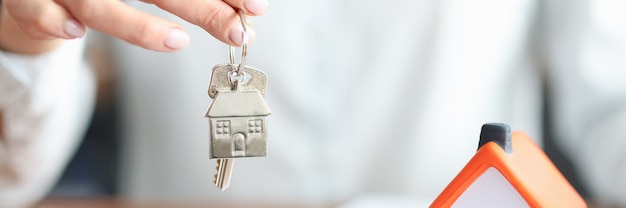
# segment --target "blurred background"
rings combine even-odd
[[[76,153],[68,165],[60,180],[50,194],[51,197],[98,197],[115,196],[119,194],[118,185],[118,175],[120,174],[121,134],[118,103],[116,70],[112,63],[111,49],[106,44],[110,44],[109,39],[104,38],[104,35],[90,30],[90,39],[98,39],[88,43],[86,57],[95,72],[97,83],[96,107],[88,129]]]
[[[123,139],[121,134],[122,128],[119,114],[123,111],[119,109],[120,96],[117,92],[117,71],[113,65],[110,48],[110,40],[97,32],[91,31],[91,37],[99,40],[89,42],[87,56],[96,73],[98,89],[96,106],[92,120],[79,148],[68,165],[62,176],[49,195],[46,207],[68,206],[62,202],[55,201],[55,199],[69,198],[73,199],[80,198],[101,200],[104,206],[116,204],[114,198],[123,197],[120,188],[121,177]],[[545,86],[548,83],[543,83],[543,95],[545,102],[542,106],[544,110],[543,136],[544,140],[543,147],[546,153],[569,181],[584,198],[590,198],[589,193],[581,183],[572,163],[557,148],[552,138],[550,123],[550,93]],[[207,158],[207,163],[214,163],[214,161]],[[80,207],[81,203],[71,204]]]
[[[107,46],[110,40],[103,37],[96,32],[92,32],[92,38],[99,38],[99,41],[91,41],[89,47],[87,56],[93,65],[96,72],[98,82],[98,93],[96,107],[90,126],[79,148],[57,184],[48,196],[53,198],[62,197],[78,197],[97,198],[102,197],[106,198],[120,196],[119,186],[122,164],[120,160],[123,146],[120,120],[119,97],[116,86],[117,76],[115,68],[112,64],[110,50]],[[581,182],[571,162],[557,148],[552,138],[549,109],[550,93],[545,86],[548,83],[543,83],[543,96],[546,103],[543,104],[544,111],[543,136],[544,140],[543,147],[546,153],[563,174],[583,197],[588,198],[589,194]],[[207,164],[215,161],[207,159]]]
[[[432,39],[426,35],[417,37],[410,35],[436,31],[432,34],[447,34],[458,35],[458,31],[445,29],[467,26],[462,24],[456,25],[453,20],[457,20],[464,23],[465,13],[456,16],[450,12],[470,10],[467,16],[477,15],[482,18],[473,19],[479,27],[470,26],[463,28],[473,32],[478,30],[478,36],[485,33],[485,37],[478,37],[479,46],[491,47],[495,48],[492,54],[499,54],[499,43],[508,41],[517,42],[508,46],[515,49],[509,50],[506,46],[501,49],[514,55],[534,57],[540,55],[537,65],[528,66],[521,63],[527,60],[505,60],[502,65],[513,71],[526,67],[531,68],[537,68],[542,71],[553,66],[551,62],[542,59],[554,58],[547,48],[562,52],[568,55],[564,60],[569,63],[579,63],[575,53],[570,54],[567,47],[568,43],[561,43],[557,44],[542,42],[526,45],[537,37],[518,37],[514,32],[526,35],[525,28],[532,33],[540,29],[545,29],[549,34],[540,34],[553,38],[551,33],[558,34],[559,30],[564,36],[563,40],[578,41],[576,34],[568,36],[570,31],[556,27],[561,26],[567,29],[569,25],[584,24],[585,27],[573,27],[572,31],[584,33],[590,28],[598,29],[589,25],[584,21],[578,22],[573,18],[584,16],[572,11],[585,11],[592,1],[577,1],[571,4],[567,1],[542,1],[535,4],[530,1],[514,1],[518,3],[507,4],[496,1],[484,1],[475,5],[467,4],[456,8],[453,3],[434,4],[433,9],[441,9],[448,12],[419,10],[415,11],[423,2],[411,2],[416,8],[404,8],[402,3],[395,4],[395,7],[381,7],[373,1],[364,1],[362,8],[369,9],[370,13],[359,15],[362,11],[353,9],[352,4],[362,3],[358,1],[346,1],[337,7],[328,7],[335,2],[329,1],[325,4],[316,2],[300,3],[286,1],[269,3],[274,10],[270,10],[267,17],[261,17],[255,26],[257,30],[257,40],[263,39],[255,44],[248,63],[260,63],[261,69],[266,69],[270,72],[279,72],[298,74],[298,69],[304,67],[310,67],[312,72],[319,69],[320,73],[311,76],[299,79],[287,76],[292,79],[282,79],[277,82],[270,79],[274,92],[283,96],[274,100],[291,104],[282,106],[274,104],[275,109],[283,110],[287,113],[293,113],[293,119],[299,118],[297,113],[302,113],[302,126],[308,127],[303,134],[311,133],[309,137],[300,140],[304,145],[313,144],[315,137],[320,135],[327,136],[324,143],[307,150],[310,156],[332,144],[332,140],[342,135],[323,135],[325,133],[335,133],[332,125],[314,119],[320,119],[315,114],[322,112],[321,117],[334,114],[333,110],[324,111],[324,107],[333,106],[320,101],[327,100],[341,102],[350,98],[341,97],[346,94],[351,95],[348,87],[342,88],[338,92],[327,97],[325,93],[334,91],[333,87],[323,86],[307,91],[299,90],[302,85],[319,82],[330,85],[343,82],[340,77],[352,78],[351,73],[359,72],[363,66],[371,66],[370,72],[387,66],[374,65],[381,62],[372,61],[374,57],[387,60],[392,60],[385,63],[399,63],[395,60],[405,61],[409,64],[400,63],[400,67],[390,67],[384,70],[396,69],[408,66],[420,69],[424,65],[436,70],[454,68],[455,64],[445,65],[457,62],[444,60],[449,56],[462,57],[454,60],[465,60],[473,54],[474,48],[457,53],[455,43],[447,44],[448,36],[442,35]],[[156,199],[171,200],[189,203],[205,200],[207,195],[215,194],[220,197],[215,200],[238,203],[243,202],[235,195],[239,194],[253,196],[259,190],[249,189],[238,189],[239,192],[227,192],[216,194],[218,189],[212,189],[212,184],[203,184],[196,186],[192,183],[206,183],[212,179],[212,169],[208,170],[204,166],[196,165],[202,163],[212,167],[215,161],[208,159],[208,133],[204,134],[206,127],[206,122],[201,122],[203,113],[202,109],[208,106],[210,99],[206,97],[197,97],[206,93],[206,82],[194,82],[186,80],[209,80],[209,68],[215,64],[228,62],[227,47],[207,35],[193,39],[189,49],[180,52],[176,58],[176,62],[161,63],[150,61],[166,59],[167,54],[144,52],[141,48],[125,46],[124,43],[106,38],[101,34],[92,31],[89,37],[96,41],[89,41],[86,57],[92,65],[97,76],[98,92],[96,109],[88,129],[79,148],[60,179],[41,207],[46,207],[46,203],[54,207],[57,199],[70,198],[103,199],[110,199],[114,200],[127,198],[152,200]],[[590,194],[589,187],[585,187],[572,161],[560,151],[554,130],[558,128],[553,117],[559,109],[554,109],[556,96],[554,82],[548,81],[546,74],[539,73],[540,75],[537,85],[541,102],[538,107],[541,114],[541,124],[539,129],[529,129],[534,136],[543,138],[542,146],[547,154],[570,182],[584,198],[592,200],[592,206],[597,206],[593,200],[594,196]],[[313,200],[322,201],[326,199],[329,204],[314,204],[309,207],[332,207],[341,202],[331,200],[337,198],[350,197],[351,191],[359,192],[362,190],[334,190],[339,196],[323,195],[325,186],[321,186],[316,189],[301,190],[303,195],[294,194],[295,198],[306,198],[306,194],[321,197]],[[296,173],[300,176],[311,176],[307,174],[325,174],[332,171],[324,172],[306,173],[307,168],[326,167],[336,168],[333,164],[324,166],[324,160],[310,159],[315,164],[310,167],[298,167],[302,170],[288,169],[280,169],[273,173],[265,172],[255,172],[258,176],[247,178],[247,182],[257,180],[265,176],[277,174],[281,172]],[[423,26],[415,21],[391,15],[384,15],[399,12],[394,9],[407,9],[403,14],[424,17],[424,28],[410,30],[408,35],[403,33],[403,26],[412,24]],[[413,189],[395,188],[384,184],[379,186],[355,185],[354,187],[363,188],[363,192],[380,190],[392,193],[417,192]],[[274,157],[276,164],[297,166],[299,157],[290,152]],[[513,23],[489,15],[494,14],[507,16],[509,11],[516,11],[523,10],[518,16],[529,18]],[[490,55],[476,55],[488,64],[468,61],[475,67],[485,66],[500,70],[498,64],[491,64]],[[504,39],[491,42],[494,37],[499,37],[501,27],[514,31],[511,39]],[[397,54],[386,56],[396,51],[392,47],[408,48],[417,54]],[[327,174],[341,179],[350,173],[350,167],[342,167],[345,169],[336,170],[336,175]],[[307,61],[308,54],[315,54],[312,63],[288,62],[292,59]],[[439,45],[441,50],[422,51],[413,46],[422,46],[426,48]],[[380,40],[387,36],[379,27],[394,30],[388,33],[392,37],[377,42],[367,40]],[[278,186],[267,188],[275,190],[279,193],[288,193],[290,189]],[[552,11],[559,11],[548,17],[540,15],[549,12],[543,11],[534,11],[535,7]],[[197,34],[204,34],[203,30],[187,24],[185,27]],[[440,18],[432,21],[444,25],[439,28],[428,24],[430,16]],[[310,16],[290,19],[285,17],[295,16],[304,11],[309,12]],[[324,152],[318,152],[326,161],[331,161],[333,156]],[[283,137],[292,136],[291,132],[298,132],[303,129],[295,128],[284,133]],[[548,19],[556,22],[540,22],[539,26],[531,24],[542,18]],[[158,13],[163,16],[183,24],[180,20],[175,18],[168,14]],[[470,107],[465,108],[462,103],[458,108],[459,112],[467,112]],[[604,42],[603,36],[593,36],[593,38],[602,39],[604,46],[611,45],[609,41]],[[274,63],[270,60],[280,60],[284,58],[289,64]],[[262,160],[252,160],[241,161],[248,164],[258,162],[263,165]],[[278,29],[287,30],[292,35],[280,35]],[[244,178],[240,178],[237,186],[248,187],[244,182]],[[364,77],[356,77],[352,83],[368,85],[357,78]],[[248,167],[248,172],[237,172],[236,174],[249,174],[256,169]],[[276,158],[294,156],[291,160],[286,162]],[[285,180],[306,181],[305,179],[284,177]],[[185,93],[179,93],[180,88],[194,89]],[[297,97],[289,95],[301,95],[310,92],[310,97]],[[319,129],[328,131],[316,134],[306,131],[315,131]],[[148,6],[147,11],[154,13],[158,9]],[[408,157],[408,152],[399,152],[394,154]],[[404,45],[406,41],[402,37],[417,42]],[[330,181],[336,183],[334,187],[340,187],[343,181]],[[306,40],[315,40],[310,43],[302,43],[298,38]],[[475,138],[478,142],[478,135],[464,135],[469,138]],[[456,118],[443,116],[439,119],[455,120]],[[473,40],[460,34],[462,41]],[[457,168],[459,164],[451,164],[448,168],[453,169]],[[261,55],[271,57],[263,63]],[[289,89],[296,92],[285,92],[284,87],[294,87]],[[458,127],[464,130],[476,128],[466,126]],[[512,80],[516,80],[518,74],[511,73]],[[177,181],[175,177],[189,177],[184,180]],[[422,81],[420,76],[415,76],[415,82]],[[166,163],[165,168],[159,168],[160,162]],[[319,17],[315,16],[316,12],[327,14]],[[337,43],[351,47],[335,47]],[[171,131],[160,131],[165,128],[176,129]],[[184,171],[196,171],[192,173],[179,174]],[[337,25],[326,25],[325,22],[333,22]],[[341,34],[339,41],[335,39],[336,34]],[[131,63],[120,67],[120,62]],[[605,10],[595,10],[591,12],[601,13]],[[143,54],[136,60],[134,59],[136,54]],[[365,181],[372,179],[367,177],[359,178]],[[128,130],[138,128],[145,129],[140,131]],[[363,47],[361,43],[369,43],[368,47]],[[353,162],[349,158],[340,162]],[[471,75],[483,78],[480,73]],[[389,24],[404,20],[401,24]],[[415,168],[411,171],[420,172],[419,168]],[[199,139],[196,135],[207,135]],[[345,11],[352,12],[351,15],[346,15]],[[289,51],[284,48],[293,48],[294,51]],[[302,182],[313,187],[318,184],[309,184]],[[216,208],[222,205],[211,204]],[[524,29],[517,31],[516,26]],[[187,151],[188,146],[195,148]],[[498,6],[494,10],[489,6]],[[362,99],[367,102],[374,99]],[[510,118],[506,115],[498,118]],[[511,126],[519,130],[520,126]],[[485,11],[488,15],[480,16]],[[348,111],[345,109],[340,109],[336,111]],[[187,144],[179,146],[178,142]],[[561,37],[554,35],[556,40]],[[160,144],[152,145],[153,141]],[[267,29],[272,27],[277,31]],[[203,52],[197,54],[194,50]],[[344,55],[357,53],[359,55]],[[441,64],[431,64],[430,61]],[[144,104],[150,104],[150,109]],[[467,152],[471,153],[473,146]],[[558,2],[561,6],[554,6]],[[506,55],[499,57],[506,59]],[[343,73],[335,77],[336,73]],[[159,135],[164,132],[168,135]],[[289,142],[285,145],[294,145]],[[293,207],[288,204],[284,207]],[[179,86],[171,88],[174,84]],[[558,15],[563,15],[559,20]],[[456,66],[466,67],[461,64]],[[481,24],[483,20],[488,22]],[[393,164],[400,166],[405,164]],[[381,174],[377,172],[371,175]],[[280,178],[280,174],[274,176]],[[510,33],[501,32],[505,35]],[[268,55],[267,51],[273,52]],[[189,167],[197,168],[190,170]],[[306,21],[305,24],[299,21]],[[302,89],[307,89],[305,85]],[[450,40],[459,40],[454,38]],[[160,180],[164,178],[169,180]]]

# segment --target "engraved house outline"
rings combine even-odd
[[[216,96],[211,106],[204,115],[209,118],[211,139],[211,158],[250,157],[255,157],[266,156],[267,148],[267,116],[272,114],[262,95],[256,90],[248,91],[220,91]]]

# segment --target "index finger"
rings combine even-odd
[[[176,15],[187,21],[203,28],[213,36],[221,41],[230,45],[241,45],[243,41],[242,35],[243,29],[241,22],[235,8],[227,2],[219,0],[190,0],[180,4],[180,1],[164,0],[153,0],[151,1],[145,1],[153,3],[159,7]],[[250,43],[254,38],[254,31],[249,24],[247,28]],[[241,0],[230,0],[233,1],[243,1]]]
[[[268,4],[267,0],[223,0],[227,3],[233,7],[236,8],[242,9],[245,13],[247,15],[256,16],[263,15],[268,6]]]
[[[64,6],[74,17],[89,27],[94,29],[120,38],[128,42],[151,50],[172,52],[186,47],[189,41],[189,37],[181,26],[174,23],[148,14],[142,11],[133,8],[118,0],[83,0],[79,1],[71,0],[57,0],[55,1]]]

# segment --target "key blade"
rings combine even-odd
[[[219,189],[222,191],[226,190],[229,186],[230,185],[230,181],[234,159],[218,159],[217,162],[217,172],[214,177],[214,183],[217,187]]]

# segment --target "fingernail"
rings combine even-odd
[[[268,1],[266,0],[246,0],[244,3],[244,8],[245,6],[246,10],[256,15],[260,15],[264,13],[268,6]]]
[[[66,21],[64,25],[64,31],[65,33],[73,38],[76,38],[83,37],[86,31],[85,27],[81,24],[76,21],[77,20],[70,19]]]
[[[254,41],[256,36],[255,30],[251,29],[248,29],[249,37],[249,41],[250,43]]]
[[[173,29],[170,29],[169,33],[164,42],[165,46],[171,49],[175,49],[176,50],[184,48],[188,46],[190,39],[190,38],[187,33],[181,30],[176,28],[171,28]]]
[[[229,35],[229,38],[234,42],[235,42],[237,46],[238,46],[242,45],[243,41],[243,28],[241,25],[241,23],[235,23],[235,25],[231,27]],[[252,29],[251,28],[247,28],[248,36],[248,42],[252,42],[255,38],[255,31]]]

